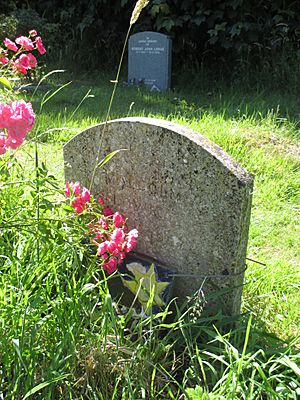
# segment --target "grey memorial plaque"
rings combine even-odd
[[[152,90],[165,90],[170,88],[171,74],[171,69],[172,43],[170,38],[166,35],[160,33],[147,31],[134,34],[129,38],[128,57],[128,82],[131,84],[144,84]]]
[[[104,129],[105,124],[99,124],[84,131],[77,135],[64,146],[65,172],[66,179],[70,181],[79,180],[83,186],[89,187],[100,140],[102,134],[101,154],[105,155],[114,150],[125,148],[129,150],[120,153],[107,163],[105,168],[97,172],[92,190],[96,194],[104,193],[113,209],[118,210],[128,217],[129,228],[138,228],[139,236],[136,251],[146,255],[177,271],[174,283],[174,293],[181,301],[201,288],[210,308],[212,296],[218,295],[218,299],[212,303],[226,313],[233,314],[238,313],[240,309],[251,205],[253,178],[247,171],[218,146],[203,136],[183,126],[162,120],[146,118],[126,118],[109,122]]]

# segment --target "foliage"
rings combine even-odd
[[[222,113],[213,112],[213,102],[224,100],[219,92],[202,94],[208,103],[199,102],[199,90],[192,100],[191,93],[178,92],[176,98],[170,98],[170,94],[155,94],[132,88],[122,92],[117,113],[124,115],[124,108],[135,98],[141,114],[166,113],[166,117],[202,130],[257,175],[257,186],[254,195],[254,222],[251,234],[250,251],[269,258],[282,259],[281,265],[266,265],[260,273],[252,267],[246,278],[244,309],[257,314],[257,322],[248,311],[238,320],[228,319],[221,315],[209,316],[204,313],[196,293],[187,303],[185,308],[179,309],[175,303],[169,305],[163,313],[136,320],[131,308],[124,308],[120,299],[112,299],[108,289],[112,276],[107,279],[90,249],[90,242],[84,240],[86,225],[79,223],[73,209],[82,217],[89,206],[89,194],[74,184],[68,184],[65,189],[71,206],[66,206],[60,184],[41,160],[37,139],[49,126],[49,121],[40,117],[40,125],[35,127],[35,146],[19,150],[13,156],[7,152],[0,158],[0,255],[0,397],[17,400],[30,398],[57,399],[183,399],[245,399],[296,400],[300,394],[299,339],[281,340],[267,333],[265,324],[277,324],[282,337],[292,336],[298,328],[289,327],[293,318],[297,321],[298,307],[291,308],[290,302],[299,296],[299,283],[293,273],[288,274],[286,259],[293,264],[294,238],[296,234],[292,219],[297,214],[299,173],[296,157],[288,151],[296,147],[297,123],[281,118],[278,109],[250,114],[244,98],[235,110],[234,99],[221,107]],[[73,124],[76,116],[79,126],[84,113],[78,116],[75,98],[68,91],[63,99],[60,89],[55,88],[41,97],[44,116],[54,111],[48,100],[58,93],[57,107],[72,107],[72,118],[62,121],[67,125]],[[118,214],[113,222],[122,226],[124,218]],[[51,152],[47,146],[44,159],[50,164]],[[273,297],[262,307],[263,300],[270,292]],[[59,139],[66,139],[63,130]],[[52,139],[45,133],[43,140]],[[86,113],[91,114],[91,102]],[[97,102],[95,116],[99,114]],[[89,101],[99,100],[90,96]],[[35,170],[31,167],[35,159]]]
[[[0,14],[0,42],[6,37],[11,39],[31,30],[36,29],[43,38],[46,38],[45,43],[47,50],[51,54],[59,52],[60,46],[60,24],[49,22],[38,14],[36,10],[29,8],[16,8],[14,7],[12,11],[6,14]]]
[[[300,2],[277,0],[252,3],[246,0],[205,0],[201,1],[185,0],[154,0],[147,6],[147,11],[137,25],[136,30],[154,30],[170,34],[173,40],[174,66],[181,65],[187,67],[205,65],[217,69],[221,66],[224,74],[232,72],[233,68],[236,73],[242,69],[253,68],[262,69],[271,73],[280,61],[280,68],[299,64],[299,48],[300,28],[299,24]],[[45,28],[50,29],[52,44],[50,50],[56,39],[65,49],[65,55],[71,60],[76,61],[81,68],[91,69],[109,62],[113,67],[116,63],[127,31],[130,14],[134,6],[134,0],[111,1],[103,0],[90,1],[83,0],[75,4],[67,0],[61,1],[55,0],[29,1],[29,9],[23,8],[23,2],[16,0],[5,7],[17,9],[13,13],[21,13],[17,20],[26,19],[25,14],[32,13],[37,23],[42,19],[37,15],[43,15],[43,19],[47,21]],[[60,28],[65,32],[58,38],[54,31]]]

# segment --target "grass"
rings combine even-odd
[[[167,93],[151,93],[141,88],[130,88],[120,85],[110,118],[139,115],[168,119],[188,126],[215,141],[255,176],[248,256],[266,265],[248,262],[243,298],[243,316],[228,332],[228,322],[220,315],[195,317],[197,310],[193,298],[185,311],[178,309],[173,320],[168,318],[168,309],[158,321],[154,316],[142,321],[134,321],[129,313],[122,313],[107,291],[106,283],[95,261],[86,257],[86,250],[77,227],[63,224],[58,190],[63,184],[62,144],[86,127],[103,121],[112,87],[106,74],[91,82],[83,77],[63,89],[44,106],[37,119],[34,132],[40,139],[39,156],[48,168],[40,171],[44,194],[48,201],[42,204],[40,228],[41,253],[38,260],[35,250],[37,238],[26,224],[34,225],[37,200],[33,181],[32,190],[24,190],[24,184],[9,185],[9,181],[35,179],[33,146],[29,145],[16,155],[17,163],[9,170],[2,170],[1,180],[3,187],[0,196],[1,235],[0,334],[0,393],[6,399],[144,399],[296,399],[300,394],[299,347],[300,287],[298,242],[299,238],[300,171],[299,166],[299,112],[297,94],[257,91],[245,93],[238,87],[228,87],[224,83],[183,85]],[[43,94],[42,90],[33,105],[37,111]],[[78,105],[86,95],[81,107],[74,113]]]
[[[297,97],[275,93],[244,93],[233,88],[214,86],[208,93],[206,87],[196,94],[194,89],[179,89],[162,94],[149,92],[141,88],[128,88],[120,85],[111,115],[112,119],[128,115],[140,115],[167,119],[188,126],[213,140],[230,154],[250,172],[255,175],[255,188],[254,192],[248,257],[263,262],[266,266],[250,263],[244,297],[254,310],[257,298],[266,305],[266,314],[269,315],[271,306],[273,319],[266,318],[269,329],[286,338],[299,332],[296,322],[299,316],[297,306],[300,301],[298,293],[299,287],[299,272],[297,267],[299,262],[297,242],[300,235],[298,220],[299,214],[300,171],[299,166],[299,115],[296,107]],[[98,86],[92,85],[88,82],[75,80],[73,84],[64,89],[46,105],[37,122],[37,130],[42,133],[49,126],[67,129],[48,134],[44,141],[52,144],[65,142],[77,132],[89,126],[103,121],[112,87],[107,76],[103,76]],[[88,91],[93,96],[86,99],[70,121],[69,118]],[[267,284],[260,283],[262,273],[267,275]],[[272,307],[269,301],[270,297],[277,302]],[[262,294],[255,291],[262,287]],[[252,301],[252,293],[258,294]]]

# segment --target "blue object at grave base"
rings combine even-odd
[[[128,270],[127,265],[134,265],[135,262],[144,267],[148,273],[153,263],[154,265],[155,279],[158,284],[160,283],[167,284],[165,285],[158,285],[164,288],[159,292],[159,296],[162,300],[165,305],[167,305],[171,299],[172,294],[172,290],[174,282],[174,277],[175,271],[165,266],[157,261],[146,256],[138,253],[129,253],[126,257],[123,263],[119,268],[119,272],[122,274],[122,278],[129,281],[134,279],[134,274]],[[165,306],[152,305],[152,312],[157,313],[165,308]]]

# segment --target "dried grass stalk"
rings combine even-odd
[[[138,19],[140,15],[142,10],[146,7],[149,2],[149,0],[138,0],[132,13],[131,19],[130,21],[130,25],[133,25]]]

